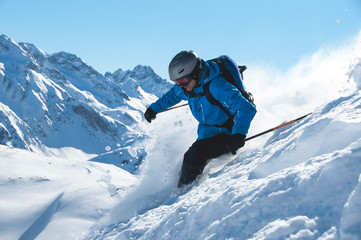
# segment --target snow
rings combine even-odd
[[[361,200],[360,202],[361,196],[361,176],[360,174],[359,180],[355,188],[351,194],[345,205],[345,207],[342,213],[341,224],[341,237],[345,239],[358,239],[356,238],[360,236],[360,231],[361,221],[359,215],[361,211]]]
[[[0,108],[0,120],[1,124],[0,135],[1,143],[12,147],[25,148],[29,150],[41,149],[43,145],[54,148],[73,147],[88,153],[94,153],[100,155],[108,153],[107,146],[114,151],[121,152],[123,148],[128,147],[130,142],[140,142],[144,138],[142,118],[145,107],[157,98],[153,93],[145,90],[140,86],[151,86],[156,89],[158,94],[164,93],[170,87],[170,83],[164,84],[165,80],[156,75],[150,67],[143,67],[139,66],[122,77],[122,85],[110,76],[106,77],[99,73],[80,58],[73,54],[63,52],[52,54],[47,54],[32,44],[24,43],[17,44],[11,38],[0,35],[0,102],[10,109]],[[118,154],[107,154],[106,162],[121,166],[133,173],[137,171],[139,163],[123,165],[118,163],[127,160],[120,158]],[[133,158],[144,159],[143,149],[137,149],[136,153],[142,154]],[[129,83],[133,83],[132,87],[128,88]]]
[[[46,148],[33,152],[0,145],[0,239],[110,239],[114,240],[133,239],[308,239],[324,240],[329,239],[361,239],[361,87],[361,45],[360,37],[347,46],[334,49],[323,49],[310,56],[306,56],[293,68],[281,73],[269,68],[249,67],[245,75],[248,90],[255,96],[258,113],[251,127],[249,136],[278,125],[312,111],[313,114],[294,124],[250,141],[235,155],[225,155],[211,161],[196,182],[181,192],[176,187],[184,153],[196,139],[197,125],[187,106],[159,114],[151,124],[134,121],[143,132],[140,142],[134,140],[123,143],[107,144],[101,147],[107,152],[100,154],[88,154],[73,148]],[[112,154],[124,156],[124,160],[138,161],[140,155],[144,160],[136,175],[107,163]],[[102,110],[110,119],[127,111],[127,106]],[[142,101],[133,101],[134,107],[145,110],[144,103],[155,98],[146,95]],[[137,111],[129,111],[129,117],[141,120]],[[130,73],[119,70],[119,79]],[[129,80],[135,88],[142,89],[133,80]],[[8,127],[2,122],[2,128]],[[12,111],[4,106],[7,112]]]
[[[78,150],[72,149],[47,149],[48,157],[41,153],[35,153],[24,150],[14,149],[0,145],[0,190],[1,194],[0,205],[0,239],[36,239],[74,239],[78,237],[92,225],[131,189],[135,186],[138,181],[136,177],[112,165],[108,165],[86,161],[90,156]]]

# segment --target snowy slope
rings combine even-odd
[[[196,138],[196,123],[187,107],[181,108],[157,115],[157,120],[149,124],[142,121],[141,112],[149,102],[157,98],[145,91],[129,71],[120,71],[103,77],[82,68],[83,64],[77,57],[62,53],[60,61],[49,61],[35,46],[18,44],[21,48],[7,48],[16,52],[16,59],[0,60],[0,83],[10,82],[9,88],[3,83],[1,90],[7,94],[6,102],[0,94],[2,119],[6,119],[0,126],[2,136],[9,142],[11,136],[28,139],[21,148],[43,143],[43,139],[34,137],[33,126],[22,118],[23,110],[21,99],[15,94],[24,90],[12,81],[11,74],[21,74],[13,70],[28,65],[32,66],[28,79],[22,75],[17,79],[30,84],[32,91],[37,85],[37,98],[31,97],[39,105],[31,110],[47,112],[52,105],[46,102],[51,98],[52,104],[61,103],[67,96],[81,100],[84,108],[95,112],[97,116],[103,116],[111,122],[115,119],[126,126],[135,126],[139,135],[100,147],[107,151],[91,155],[74,148],[52,148],[42,147],[42,152],[33,152],[0,145],[0,239],[212,239],[361,239],[361,130],[361,38],[349,46],[330,51],[322,50],[304,59],[297,65],[285,73],[250,66],[245,74],[248,89],[255,95],[258,113],[250,129],[251,135],[312,111],[312,115],[297,123],[262,137],[250,141],[235,155],[226,155],[211,161],[196,184],[179,196],[176,187],[183,154]],[[117,101],[103,102],[105,91],[99,86],[93,85],[98,77],[102,86],[127,80],[126,91],[129,99],[119,106],[112,105]],[[117,162],[127,170],[129,162],[144,161],[140,173],[135,175],[107,163],[111,161],[112,155],[124,157],[128,162]],[[46,75],[38,76],[36,63],[40,69],[44,66],[58,66],[40,71]],[[68,118],[83,121],[80,116],[71,114]],[[48,100],[44,94],[46,90],[54,93]],[[64,63],[67,59],[72,59],[73,68]],[[78,76],[90,76],[88,82]],[[32,65],[29,56],[37,59]],[[79,80],[77,87],[70,81]],[[78,67],[83,70],[69,73]],[[145,67],[139,74],[148,71]],[[86,111],[80,108],[74,111]]]
[[[305,110],[313,110],[313,115],[289,127],[276,131],[272,135],[252,140],[235,156],[228,155],[212,160],[194,186],[182,195],[178,196],[176,186],[182,155],[195,139],[195,127],[188,112],[174,111],[172,120],[162,116],[154,124],[155,140],[149,147],[147,160],[140,184],[114,207],[112,212],[100,220],[83,239],[278,239],[361,239],[361,206],[360,202],[361,170],[361,103],[360,40],[355,45],[350,47],[355,55],[349,54],[349,48],[326,53],[327,57],[321,60],[319,52],[290,72],[278,79],[293,76],[279,91],[280,95],[274,94],[281,83],[267,89],[262,86],[256,91],[268,91],[273,93],[268,99],[256,98],[268,108],[259,107],[260,116],[271,116],[272,111],[279,112],[282,119],[285,114],[300,116],[306,113]],[[251,132],[257,132],[254,127],[267,125],[258,118],[253,125]],[[172,132],[161,132],[167,126],[172,126]],[[309,66],[310,61],[315,67]]]
[[[236,157],[229,156],[214,160],[206,170],[206,175],[199,180],[200,184],[181,196],[171,196],[171,190],[165,190],[144,196],[140,194],[139,198],[132,196],[129,202],[122,201],[113,211],[112,217],[104,221],[110,223],[116,222],[116,227],[104,228],[104,223],[99,227],[109,232],[102,234],[93,233],[90,237],[96,239],[159,239],[361,239],[361,212],[360,197],[361,175],[361,94],[357,93],[346,97],[339,98],[317,109],[311,117],[292,127],[273,136],[263,149],[256,146],[244,150]],[[160,197],[159,201],[151,202]],[[134,211],[129,213],[130,207]],[[144,200],[140,197],[149,197]]]
[[[0,239],[33,239],[38,236],[38,239],[76,239],[108,211],[122,197],[139,181],[131,174],[114,166],[86,161],[90,156],[76,149],[47,149],[48,156],[19,149],[13,149],[0,144]]]

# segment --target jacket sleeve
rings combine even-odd
[[[251,122],[255,115],[257,111],[255,106],[250,103],[245,99],[237,88],[228,82],[224,78],[220,77],[211,81],[209,89],[212,96],[222,104],[234,118],[234,124],[232,130],[232,134],[240,133],[246,136],[250,127]]]
[[[158,113],[169,108],[169,107],[173,106],[178,103],[182,100],[187,100],[187,97],[181,88],[176,85],[174,85],[171,89],[155,102],[150,105],[151,108],[157,113]]]

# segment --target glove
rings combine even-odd
[[[150,107],[149,106],[144,114],[145,119],[150,123],[150,122],[156,118],[156,114],[158,114]]]
[[[237,150],[245,145],[245,136],[242,134],[238,133],[236,134],[230,135],[227,143],[226,144],[227,149],[234,155],[235,155]]]

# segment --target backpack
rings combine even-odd
[[[230,57],[223,55],[219,57],[214,59],[209,60],[215,62],[220,68],[220,75],[228,81],[228,82],[237,87],[237,89],[241,92],[242,96],[248,100],[252,105],[255,105],[253,96],[250,92],[246,91],[246,89],[243,83],[243,72],[248,68],[245,66],[238,66]],[[204,92],[206,97],[208,101],[214,105],[220,106],[223,110],[227,112],[224,108],[211,94],[209,90],[209,86],[210,82],[208,82],[208,83],[204,85]]]
[[[245,66],[238,66],[230,57],[223,55],[219,57],[209,60],[216,63],[220,68],[220,75],[228,82],[237,87],[237,88],[245,99],[253,105],[255,105],[253,96],[250,92],[246,91],[245,87],[243,83],[243,72],[248,68]],[[196,97],[205,96],[211,104],[219,106],[229,117],[225,124],[219,125],[214,125],[218,127],[223,127],[227,128],[230,132],[232,131],[234,115],[233,117],[220,102],[214,98],[210,92],[209,87],[211,80],[203,86],[203,94],[188,94],[189,97]]]

